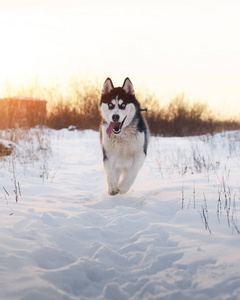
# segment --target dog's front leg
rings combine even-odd
[[[132,166],[128,168],[124,168],[124,170],[121,182],[119,184],[119,190],[120,194],[123,194],[127,192],[130,188],[135,180],[140,168],[141,168],[145,159],[145,154],[143,153],[139,154],[138,154],[133,157],[133,161]]]
[[[107,183],[108,187],[108,194],[113,196],[119,193],[118,183],[120,174],[120,170],[116,168],[116,167],[111,159],[105,159],[104,162],[104,167],[106,178]]]

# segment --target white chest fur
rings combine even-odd
[[[128,127],[124,128],[120,134],[116,135],[112,133],[110,138],[107,136],[105,126],[103,126],[103,144],[105,149],[109,156],[115,155],[122,156],[126,157],[126,156],[135,154],[143,151],[144,139],[144,134],[145,133],[136,131],[134,127]]]

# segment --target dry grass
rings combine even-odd
[[[6,146],[2,143],[0,143],[0,157],[8,156],[12,153],[13,149],[12,145],[8,146]]]
[[[51,139],[49,131],[46,129],[37,128],[31,129],[24,129],[20,128],[16,129],[12,129],[0,131],[0,139],[6,142],[0,144],[0,149],[2,144],[6,151],[2,153],[2,156],[0,152],[0,168],[5,169],[13,174],[13,181],[15,184],[15,190],[19,192],[19,187],[15,178],[15,168],[16,166],[20,167],[23,173],[26,174],[33,172],[31,171],[37,172],[42,179],[43,182],[49,178],[52,160],[52,154]],[[10,159],[6,156],[11,154]],[[10,144],[7,146],[4,144],[6,143]]]

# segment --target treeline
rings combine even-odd
[[[99,105],[101,90],[101,84],[93,84],[88,81],[80,81],[74,77],[64,90],[61,85],[55,84],[44,86],[36,80],[31,85],[23,86],[16,90],[8,85],[6,89],[6,97],[20,95],[24,97],[30,97],[47,100],[47,114],[42,125],[55,129],[67,128],[72,125],[81,130],[86,129],[98,130],[100,125],[101,119]],[[207,105],[199,102],[191,103],[186,99],[184,95],[180,95],[170,100],[167,105],[162,106],[158,99],[153,95],[144,93],[144,95],[138,94],[137,98],[141,104],[141,108],[148,108],[148,112],[142,112],[148,123],[150,131],[153,135],[172,136],[184,136],[210,134],[223,131],[240,129],[240,123],[237,119],[222,120],[218,119],[209,109]],[[4,125],[0,119],[0,127],[3,129]]]
[[[142,102],[140,101],[142,108],[147,108],[149,112],[142,112],[147,122],[152,135],[173,136],[189,136],[207,134],[213,134],[217,132],[240,129],[240,122],[234,119],[224,120],[218,120],[209,109],[207,105],[199,102],[191,103],[185,99],[184,95],[181,95],[171,100],[168,105],[162,107],[158,101],[154,96],[148,95],[150,96],[145,96]],[[98,130],[101,121],[101,117],[99,107],[100,91],[95,89],[92,93],[84,96],[79,95],[79,101],[77,103],[59,103],[54,106],[49,113],[47,119],[47,126],[56,129],[66,128],[71,125],[72,125],[79,129],[89,129]]]
[[[215,115],[210,110],[206,104],[199,102],[195,102],[191,103],[187,100],[186,100],[184,95],[180,95],[171,100],[168,104],[163,107],[156,105],[156,109],[152,108],[150,99],[150,111],[145,115],[149,125],[150,130],[153,135],[174,136],[189,136],[207,134],[212,134],[223,131],[235,130],[240,129],[240,122],[235,119],[228,119],[222,120]]]

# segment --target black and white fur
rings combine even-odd
[[[144,161],[147,154],[148,138],[148,130],[147,125],[140,111],[140,105],[135,97],[135,93],[131,82],[128,77],[125,80],[122,87],[114,88],[113,84],[110,78],[107,78],[103,86],[100,107],[101,112],[103,119],[101,127],[101,141],[103,156],[104,167],[105,171],[109,194],[113,195],[126,193],[132,185]]]

